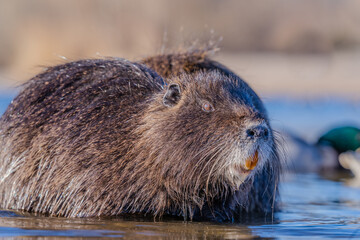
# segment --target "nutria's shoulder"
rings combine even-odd
[[[13,101],[1,119],[2,122],[11,122],[18,116],[23,120],[34,119],[35,112],[38,112],[38,116],[46,121],[46,118],[51,116],[58,111],[65,111],[69,108],[83,107],[97,101],[101,98],[107,99],[107,101],[131,94],[130,99],[139,99],[152,94],[152,92],[161,90],[163,86],[162,78],[152,70],[141,64],[122,59],[88,59],[63,64],[48,68],[44,71],[31,79],[23,85],[23,89],[20,93]],[[30,119],[26,116],[30,114]],[[10,114],[15,112],[18,114]]]
[[[89,59],[70,62],[52,67],[48,67],[45,71],[39,74],[27,82],[24,86],[25,91],[34,86],[42,87],[42,89],[53,89],[53,91],[63,89],[78,87],[78,84],[85,85],[107,84],[108,83],[115,82],[121,85],[127,82],[121,80],[128,78],[134,84],[138,83],[144,86],[151,86],[158,83],[152,80],[160,77],[152,70],[141,64],[118,58],[110,58],[108,59]],[[33,91],[37,94],[43,92],[38,89]]]
[[[20,95],[27,95],[32,99],[27,99],[31,102],[39,97],[43,97],[42,94],[49,96],[55,93],[72,93],[74,89],[84,90],[87,88],[99,88],[100,86],[108,88],[114,87],[115,83],[117,89],[121,91],[127,91],[132,86],[136,88],[149,88],[158,87],[162,84],[161,79],[154,71],[141,64],[118,58],[119,59],[90,59],[71,62],[49,68],[33,78],[24,85],[24,89]]]

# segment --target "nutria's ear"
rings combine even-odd
[[[179,99],[180,101],[181,93],[180,88],[178,84],[172,84],[170,85],[169,85],[168,89],[163,98],[163,104],[168,107],[171,107],[178,103]]]

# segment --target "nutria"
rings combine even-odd
[[[154,216],[181,216],[185,219],[225,221],[235,220],[244,215],[255,213],[267,214],[273,211],[277,192],[276,186],[279,174],[279,162],[272,130],[260,100],[247,84],[235,75],[227,75],[220,70],[198,71],[191,74],[183,73],[166,80],[144,65],[120,59],[101,59],[72,62],[50,68],[29,81],[10,105],[0,120],[0,208],[15,209],[68,217],[114,216],[125,214],[138,214]]]

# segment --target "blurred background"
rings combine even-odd
[[[341,126],[360,126],[360,1],[356,0],[127,0],[0,0],[0,116],[19,90],[19,85],[41,71],[44,67],[84,58],[100,58],[112,56],[135,60],[152,55],[193,46],[201,46],[216,42],[221,50],[211,56],[238,74],[251,85],[264,101],[273,127],[277,132],[284,169],[296,172],[320,172],[335,181],[329,181],[312,174],[300,175],[292,180],[285,179],[280,186],[283,211],[276,214],[279,224],[262,226],[257,223],[249,228],[255,236],[278,239],[314,238],[314,236],[348,239],[358,237],[360,226],[360,189],[346,188],[342,183],[353,176],[336,175],[340,168],[337,149],[332,146],[315,144],[321,136],[329,130]],[[12,235],[5,236],[29,235],[36,224],[36,234],[68,236],[71,231],[57,233],[54,229],[71,228],[81,222],[51,223],[48,218],[35,220],[30,217],[28,226],[22,220],[15,224],[16,228],[8,230]],[[106,237],[114,236],[114,229],[122,229],[121,236],[133,229],[141,232],[140,238],[153,236],[159,229],[144,223],[131,227],[121,227],[124,223],[96,226],[93,222],[86,220],[93,228],[112,229],[110,233],[104,232]],[[360,149],[357,158],[346,154],[344,160],[356,177],[349,185],[360,186]],[[355,142],[353,129],[345,128],[341,136],[338,132],[326,135],[341,145]],[[204,230],[197,229],[192,239],[203,238],[201,233],[226,233],[217,226],[212,229],[206,224]],[[161,224],[165,229],[161,236],[178,231],[189,231],[189,225],[171,228]],[[4,236],[4,230],[1,226],[9,226],[10,219],[0,216],[0,236]],[[86,229],[84,233],[95,234],[82,223],[74,229]],[[226,232],[230,239],[237,238],[233,229]],[[47,233],[38,232],[45,227],[52,229]],[[360,144],[359,133],[356,142]]]
[[[256,1],[234,0],[182,0],[176,1],[158,0],[154,1],[142,0],[125,1],[119,0],[80,0],[76,1],[64,0],[60,1],[50,0],[0,0],[0,93],[3,98],[11,98],[17,90],[15,87],[42,70],[44,66],[53,65],[82,58],[97,58],[107,56],[113,56],[136,60],[146,56],[189,46],[205,44],[210,41],[219,42],[220,51],[213,57],[243,77],[265,101],[275,124],[292,129],[298,133],[304,135],[304,129],[313,129],[305,132],[314,136],[332,125],[349,123],[355,125],[360,118],[359,108],[360,74],[360,2],[351,0],[260,0]],[[0,100],[3,110],[8,103]]]

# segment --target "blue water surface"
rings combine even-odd
[[[3,114],[7,107],[10,103],[12,100],[14,96],[11,95],[13,94],[1,94],[0,97],[0,117]]]
[[[268,111],[272,124],[275,129],[281,130],[290,131],[310,141],[315,139],[322,134],[332,128],[339,126],[343,126],[347,125],[360,127],[360,100],[348,100],[340,98],[328,98],[307,100],[301,99],[277,98],[265,98],[265,105]]]

